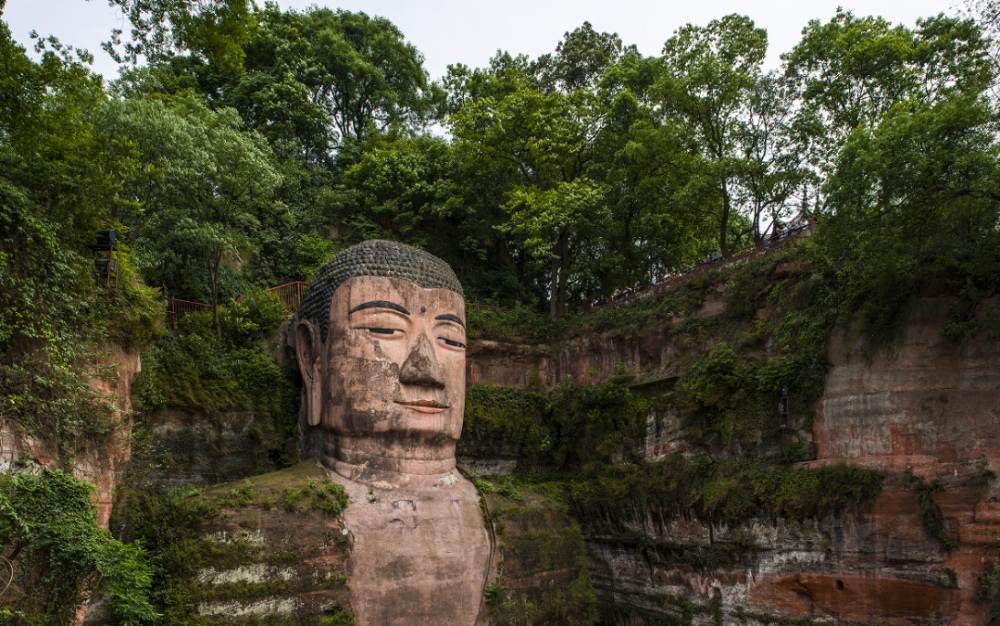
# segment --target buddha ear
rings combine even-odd
[[[322,365],[321,361],[322,351],[322,345],[317,327],[312,321],[305,319],[300,319],[296,326],[296,353],[306,393],[308,424],[313,427],[320,425],[322,402]]]

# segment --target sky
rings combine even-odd
[[[485,2],[474,0],[344,0],[326,3],[321,0],[281,0],[280,7],[302,9],[315,4],[387,17],[425,57],[425,67],[433,80],[444,75],[449,64],[462,63],[471,67],[484,67],[498,49],[534,57],[553,51],[565,32],[573,30],[589,20],[597,31],[617,32],[626,45],[635,44],[644,56],[659,55],[665,42],[677,28],[687,23],[702,25],[730,13],[746,14],[769,33],[769,52],[764,69],[779,67],[779,55],[790,50],[801,39],[801,32],[811,19],[830,21],[839,5],[857,15],[880,15],[892,22],[913,26],[918,18],[953,12],[953,0],[785,0],[760,1],[704,0],[666,2],[647,0],[513,0]],[[114,28],[122,28],[127,36],[129,25],[105,0],[8,0],[1,19],[7,22],[15,39],[31,50],[30,31],[58,37],[62,43],[88,49],[95,57],[94,70],[109,79],[117,77],[117,66],[100,47]]]

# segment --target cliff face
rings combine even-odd
[[[989,605],[974,601],[980,575],[993,561],[996,541],[989,534],[1000,531],[1000,488],[977,479],[984,467],[1000,468],[1000,342],[987,333],[959,347],[941,335],[953,300],[941,294],[914,299],[890,346],[865,354],[855,323],[834,333],[826,349],[831,366],[815,410],[793,409],[787,426],[755,453],[772,457],[792,443],[804,450],[798,468],[818,468],[843,462],[887,472],[880,495],[833,513],[798,520],[782,519],[765,510],[738,523],[711,522],[692,512],[629,507],[624,530],[582,525],[590,582],[597,593],[602,623],[633,626],[660,624],[787,624],[789,619],[906,624],[981,626],[989,621]],[[467,383],[520,387],[541,384],[549,389],[567,379],[581,385],[607,380],[623,365],[635,375],[632,390],[665,401],[651,403],[636,452],[651,461],[677,454],[708,453],[733,460],[742,458],[739,448],[707,446],[692,437],[684,418],[668,402],[682,368],[702,354],[675,331],[694,319],[703,324],[726,313],[723,287],[709,288],[699,306],[659,327],[651,323],[629,335],[615,330],[570,341],[559,349],[478,341],[469,347]],[[177,467],[164,469],[161,483],[212,482],[258,472],[260,468],[199,466],[208,457],[198,451],[252,442],[252,415],[223,415],[217,424],[205,417],[168,409],[153,415],[154,434],[177,449]],[[518,599],[505,610],[520,611],[542,597],[516,591],[537,577],[531,545],[516,546],[508,539],[510,566],[522,562],[522,582],[498,581],[507,598]],[[487,476],[514,473],[520,460],[482,455],[459,460],[467,469]],[[572,585],[578,575],[568,561],[544,565],[562,585]],[[774,348],[766,342],[749,358],[768,356]],[[539,531],[527,523],[523,531],[535,539]],[[775,311],[761,307],[757,317],[764,319]]]
[[[550,388],[568,377],[581,384],[605,380],[622,364],[640,377],[636,384],[640,385],[656,382],[671,377],[670,365],[690,351],[687,347],[669,336],[669,329],[650,323],[631,338],[614,331],[593,336],[574,339],[566,346],[556,351],[546,346],[516,345],[490,341],[477,341],[470,346],[468,352],[466,379],[468,384],[493,384],[503,386],[527,386],[530,378],[535,372],[546,387]],[[701,305],[684,317],[673,317],[670,328],[679,326],[686,321],[711,318],[725,312],[725,285],[718,285],[708,293]]]
[[[770,518],[766,512],[739,525],[713,524],[681,512],[665,518],[653,511],[635,510],[627,532],[603,533],[600,528],[585,529],[592,581],[601,599],[604,622],[633,626],[664,623],[778,623],[789,618],[862,622],[980,626],[990,621],[989,605],[972,600],[985,567],[993,562],[991,532],[1000,532],[1000,489],[971,481],[978,468],[1000,466],[1000,342],[987,333],[960,347],[941,335],[952,301],[944,295],[914,299],[892,344],[866,355],[854,324],[833,334],[827,349],[832,366],[813,416],[793,416],[792,430],[782,435],[814,446],[814,459],[797,465],[812,468],[844,462],[888,472],[880,496],[832,515],[795,522]],[[674,365],[686,350],[663,329],[646,328],[641,339],[601,336],[575,341],[561,351],[484,342],[472,348],[468,368],[469,382],[524,386],[532,370],[549,386],[567,377],[582,383],[607,378],[621,362],[638,375],[632,387],[654,386],[669,395]],[[649,459],[695,450],[675,412],[651,411],[642,455]],[[722,293],[712,294],[691,316],[704,317],[723,313]]]
[[[291,459],[295,457],[294,442],[287,442],[282,450],[279,442],[271,441],[269,446],[261,445],[267,437],[274,439],[273,434],[264,432],[258,424],[258,416],[251,411],[225,411],[213,415],[175,406],[155,409],[145,421],[156,444],[155,455],[145,460],[151,467],[146,478],[149,484],[167,488],[188,484],[210,486],[272,471],[280,467],[280,453],[285,452]]]
[[[827,379],[826,390],[817,408],[814,430],[817,448],[817,463],[837,458],[861,465],[900,471],[911,469],[920,475],[943,476],[963,471],[956,461],[984,456],[994,468],[1000,467],[1000,343],[987,332],[961,347],[940,336],[949,314],[949,297],[916,298],[897,341],[868,360],[862,357],[860,344],[847,333],[839,333],[831,340],[828,353],[834,365]]]
[[[78,441],[68,451],[74,477],[95,484],[96,490],[94,496],[99,524],[105,529],[108,525],[116,476],[126,465],[131,455],[130,442],[132,424],[130,388],[141,368],[140,356],[113,346],[106,346],[92,366],[87,383],[102,397],[109,434],[101,441]],[[4,420],[0,425],[0,469],[61,468],[57,440],[31,437],[13,421]]]

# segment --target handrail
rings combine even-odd
[[[724,270],[741,263],[758,260],[786,247],[786,243],[797,239],[803,231],[808,231],[810,235],[815,231],[815,218],[810,218],[806,226],[791,229],[780,235],[775,235],[756,244],[739,249],[716,262],[702,265],[654,285],[648,285],[641,289],[600,304],[595,304],[593,295],[562,306],[560,313],[592,314],[601,311],[624,306],[645,298],[652,294],[676,288],[695,278],[699,277],[712,270]]]
[[[811,234],[815,229],[815,219],[810,217],[807,225],[789,229],[783,233],[734,251],[718,261],[699,266],[686,273],[681,274],[601,304],[596,304],[594,296],[590,296],[561,306],[558,314],[575,313],[593,313],[610,308],[617,308],[645,298],[652,293],[667,290],[680,285],[713,269],[727,269],[735,264],[755,260],[754,254],[759,253],[757,258],[761,258],[786,247],[779,242],[794,240],[802,232],[808,230]],[[286,308],[294,312],[300,307],[304,288],[308,283],[304,281],[292,281],[266,290],[274,293]],[[166,311],[171,328],[176,328],[177,320],[183,315],[193,311],[196,307],[211,308],[213,305],[174,298],[171,301],[171,310]],[[467,302],[466,307],[507,312],[517,312],[517,310],[489,305]],[[241,302],[243,298],[242,293],[236,301]],[[534,316],[544,317],[537,313],[529,312]]]
[[[293,281],[266,290],[274,293],[283,305],[292,312],[296,311],[301,303],[303,288],[307,283],[303,281]],[[184,315],[199,309],[212,309],[212,304],[201,303],[172,298],[170,310],[166,311],[171,328],[175,328],[179,319]],[[242,293],[235,302],[242,302],[243,298]]]

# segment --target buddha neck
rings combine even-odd
[[[321,459],[322,465],[343,477],[370,486],[388,487],[393,486],[437,486],[438,482],[454,474],[456,463],[454,455],[454,443],[444,449],[424,449],[420,458],[375,454],[357,449],[349,444],[360,443],[357,439],[336,438],[334,442],[329,441],[335,437],[332,433],[328,434]],[[360,447],[370,449],[369,445]],[[440,456],[433,453],[440,452]]]

